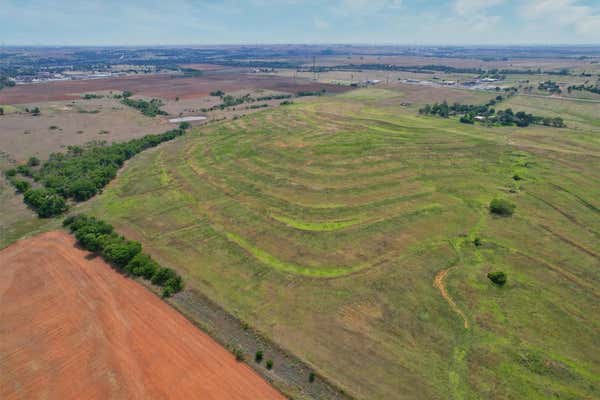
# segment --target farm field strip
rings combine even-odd
[[[357,398],[389,399],[401,391],[412,398],[535,398],[549,391],[565,396],[591,398],[598,392],[591,383],[600,376],[600,360],[593,350],[600,345],[599,311],[594,283],[598,281],[598,190],[594,185],[600,178],[595,159],[600,147],[590,136],[594,125],[571,130],[536,127],[529,129],[464,126],[453,120],[421,116],[397,104],[405,97],[375,90],[360,90],[339,96],[325,97],[202,128],[172,143],[139,155],[103,194],[82,207],[138,238],[157,259],[178,269],[192,286],[314,367],[317,371]],[[518,206],[512,218],[493,217],[487,210],[491,198],[508,198]],[[491,286],[485,274],[496,269],[508,272],[508,286],[501,289]]]

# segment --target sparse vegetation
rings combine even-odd
[[[240,346],[236,345],[232,345],[234,346],[231,346],[231,351],[235,357],[236,361],[240,362],[244,361],[245,357],[244,351],[243,350]]]

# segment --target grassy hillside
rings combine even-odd
[[[593,124],[579,126],[577,130],[544,128],[485,128],[432,117],[418,116],[412,108],[401,107],[402,96],[390,91],[367,90],[297,104],[208,127],[136,157],[102,195],[82,206],[139,240],[160,261],[181,271],[187,282],[312,365],[319,372],[359,399],[548,399],[591,399],[600,397],[600,277],[600,140]],[[507,198],[517,206],[512,217],[492,217],[487,208],[491,199]],[[485,275],[497,269],[509,274],[505,287],[495,287]]]

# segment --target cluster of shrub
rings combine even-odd
[[[15,86],[15,82],[9,79],[8,76],[0,75],[0,90],[5,87],[10,87]]]
[[[494,198],[490,203],[489,208],[491,213],[501,216],[511,216],[514,212],[516,208],[516,205],[506,199],[498,198]]]
[[[586,91],[597,94],[600,94],[600,86],[596,85],[589,85],[587,86],[583,84],[579,85],[573,85],[568,87],[567,89],[570,94],[573,90],[582,91]]]
[[[208,112],[218,110],[222,110],[226,108],[237,106],[246,103],[251,103],[261,101],[265,101],[277,99],[288,99],[292,97],[292,95],[282,94],[265,96],[256,98],[252,98],[249,93],[243,96],[237,97],[230,95],[226,95],[222,90],[217,90],[210,93],[212,97],[213,96],[217,97],[221,97],[223,103],[208,108],[204,108],[200,110],[203,112]],[[259,105],[252,105],[246,108],[248,109],[254,109],[268,107],[268,104],[263,104]]]
[[[289,94],[277,94],[253,98],[248,94],[238,97],[227,95],[221,90],[217,90],[210,93],[211,96],[217,97],[221,97],[223,103],[207,108],[202,108],[201,112],[208,112],[218,110],[222,110],[226,108],[237,106],[245,103],[249,103],[272,100],[285,99],[291,99],[293,96]],[[306,96],[321,95],[325,90],[318,92],[299,92],[297,96]],[[259,105],[251,105],[245,108],[247,109],[255,109],[268,107],[267,103]],[[291,104],[291,102],[285,102],[285,101],[279,104]]]
[[[553,118],[536,116],[522,111],[514,113],[512,109],[508,108],[506,110],[496,111],[492,106],[497,102],[493,100],[484,105],[468,105],[455,103],[449,106],[445,101],[442,103],[427,104],[419,110],[419,114],[430,115],[437,115],[444,118],[448,118],[449,116],[462,115],[459,122],[470,124],[476,123],[474,121],[480,120],[489,124],[497,124],[505,126],[511,126],[526,127],[532,124],[542,125],[556,127],[564,127],[566,126],[562,118],[558,117]],[[495,100],[502,99],[502,96],[498,96]]]
[[[104,96],[103,95],[99,95],[94,93],[88,93],[86,94],[85,94],[81,97],[85,100],[98,99],[104,98]]]
[[[245,108],[250,109],[268,108],[268,104],[254,104],[247,107]]]
[[[320,96],[325,93],[326,93],[326,89],[322,89],[321,91],[300,91],[295,94],[299,97],[314,96]]]
[[[158,115],[168,115],[165,111],[161,110],[163,103],[160,99],[152,99],[148,101],[141,99],[133,99],[126,97],[120,102],[123,104],[137,109],[141,111],[145,115],[150,117],[154,117]]]
[[[100,254],[105,260],[120,271],[135,277],[141,277],[162,288],[162,297],[168,297],[182,290],[184,285],[182,279],[174,270],[161,266],[148,255],[142,252],[142,247],[140,243],[125,238],[115,232],[113,226],[101,220],[82,214],[67,217],[63,222],[63,226],[68,227],[75,236],[80,245],[87,250]]]
[[[538,90],[550,92],[548,93],[561,93],[562,91],[560,87],[557,83],[550,80],[542,82],[538,86]]]
[[[34,107],[32,108],[25,108],[25,112],[28,113],[32,114],[33,116],[37,116],[41,115],[41,109],[40,111],[39,107]]]
[[[292,95],[288,94],[279,94],[275,95],[272,95],[259,97],[253,100],[258,101],[279,100],[285,99],[289,99],[293,97]]]
[[[179,128],[161,134],[151,135],[121,143],[92,142],[82,147],[78,146],[69,146],[66,153],[53,153],[40,167],[36,168],[40,163],[38,159],[32,157],[26,165],[21,165],[14,169],[8,169],[5,174],[18,192],[24,192],[24,201],[43,218],[50,217],[63,213],[67,208],[66,198],[76,201],[83,201],[92,197],[115,177],[117,172],[124,162],[143,150],[173,139],[183,134],[188,127],[189,123],[182,123]],[[31,182],[17,178],[17,174],[27,177],[40,184],[42,188],[31,188]]]

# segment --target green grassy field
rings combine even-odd
[[[315,370],[359,399],[549,399],[590,399],[600,397],[600,199],[600,144],[597,121],[581,120],[574,129],[480,127],[416,114],[413,108],[401,107],[402,95],[386,90],[362,90],[287,106],[196,130],[190,135],[144,153],[129,162],[122,174],[98,197],[78,207],[111,222],[122,232],[141,241],[150,253],[185,276],[188,285],[197,288],[231,312],[313,366]],[[508,198],[518,206],[513,217],[493,217],[486,207],[494,197]],[[503,288],[494,287],[485,274],[498,269],[508,273],[508,283]],[[543,107],[524,99],[536,114],[547,115]]]

